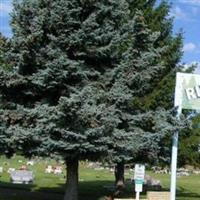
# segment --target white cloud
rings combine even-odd
[[[187,14],[178,6],[177,6],[173,8],[170,15],[173,17],[177,18],[175,19],[187,20],[188,18]]]
[[[197,46],[193,43],[186,43],[183,48],[183,51],[186,52],[192,52],[196,50],[197,48]]]

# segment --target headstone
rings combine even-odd
[[[3,173],[3,167],[0,167],[0,173]]]
[[[10,174],[12,183],[13,183],[24,184],[22,183],[27,184],[33,182],[33,173],[32,171],[20,170],[15,170],[17,171],[12,171]]]
[[[170,200],[170,192],[147,192],[147,200]]]
[[[7,172],[8,172],[9,174],[17,169],[14,168],[9,168]]]
[[[155,179],[152,177],[148,175],[145,175],[144,186],[145,184],[145,189],[149,191],[153,190],[154,192],[156,190],[157,191],[162,189],[161,182],[159,180]]]
[[[56,166],[54,170],[54,174],[62,174],[62,167],[60,166]]]
[[[45,173],[53,173],[53,167],[50,165],[49,164],[45,170]]]
[[[28,161],[27,161],[26,165],[33,166],[34,165],[34,161],[32,160]]]
[[[27,170],[27,166],[26,165],[22,165],[19,169],[20,170]]]

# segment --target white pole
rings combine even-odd
[[[172,153],[171,170],[171,179],[170,196],[170,200],[175,200],[176,198],[176,179],[177,163],[178,147],[178,131],[176,133],[175,132],[173,136]],[[179,118],[181,113],[182,113],[182,108],[180,107],[178,107],[177,117]]]
[[[139,200],[140,192],[136,192],[136,200]]]
[[[171,170],[171,181],[170,196],[170,200],[175,200],[176,194],[176,178],[177,164],[178,144],[178,132],[176,132],[173,136],[172,152]]]

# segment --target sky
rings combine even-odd
[[[184,36],[184,41],[183,50],[184,54],[182,58],[181,63],[188,65],[192,63],[197,63],[199,66],[196,72],[200,74],[200,0],[169,0],[172,4],[172,6],[170,15],[174,17],[174,33],[176,33],[181,29],[183,30]],[[11,38],[12,34],[11,29],[9,25],[9,18],[10,20],[9,14],[12,9],[12,0],[0,0],[0,32],[4,35]]]

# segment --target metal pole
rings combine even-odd
[[[171,170],[171,179],[170,196],[170,200],[175,200],[176,198],[176,179],[177,163],[178,147],[178,131],[176,133],[175,132],[173,136],[172,153]],[[182,112],[182,108],[180,107],[179,106],[177,114],[177,118],[179,119],[180,115]]]

